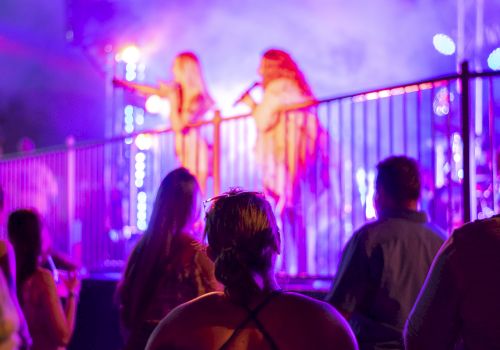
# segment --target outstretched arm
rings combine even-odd
[[[163,88],[157,87],[149,85],[136,83],[123,80],[114,77],[113,81],[113,85],[138,93],[142,95],[157,95],[166,98],[167,94]]]

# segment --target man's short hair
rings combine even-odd
[[[402,204],[411,200],[418,200],[420,196],[421,186],[420,172],[418,163],[414,159],[404,156],[391,156],[378,163],[377,168],[376,188],[379,189],[379,188],[383,189],[386,194],[396,201],[397,204]]]

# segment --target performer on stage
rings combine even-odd
[[[114,84],[132,89],[144,95],[156,95],[167,98],[170,103],[170,120],[171,126],[175,133],[175,145],[176,153],[182,166],[188,169],[197,178],[203,193],[205,193],[206,181],[209,174],[209,146],[206,140],[201,136],[198,128],[190,128],[189,125],[201,120],[206,112],[214,106],[214,102],[208,92],[203,76],[200,63],[198,58],[193,52],[182,52],[176,56],[172,67],[173,81],[168,83],[160,82],[158,86],[149,86],[115,79]]]
[[[262,79],[262,85],[264,90],[262,102],[258,105],[247,92],[240,101],[250,106],[258,131],[258,138],[256,146],[257,158],[262,167],[264,188],[267,195],[273,197],[277,204],[277,210],[282,221],[285,247],[284,252],[284,268],[290,274],[310,272],[315,269],[313,260],[315,239],[306,236],[306,226],[304,214],[307,204],[303,202],[307,193],[319,193],[328,186],[327,153],[324,148],[326,133],[321,127],[314,107],[307,107],[289,112],[283,112],[284,107],[292,104],[314,102],[315,98],[302,72],[288,53],[277,49],[270,49],[264,53],[258,71]]]

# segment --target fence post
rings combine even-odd
[[[472,171],[473,161],[472,157],[474,156],[473,148],[473,144],[471,136],[470,123],[470,94],[469,85],[470,75],[468,62],[464,61],[461,65],[460,84],[462,96],[461,101],[462,132],[463,150],[463,219],[464,223],[471,221],[472,200],[471,195],[472,191],[476,189],[472,187]]]
[[[68,242],[69,248],[69,254],[73,257],[75,257],[75,245],[79,243],[78,237],[76,237],[75,228],[75,151],[74,147],[75,143],[75,138],[72,136],[68,136],[66,139],[67,153],[67,223],[69,238]]]
[[[222,119],[220,110],[216,110],[213,120],[214,128],[214,133],[213,156],[213,180],[214,196],[218,195],[221,190],[220,168],[221,160],[220,162],[221,150],[221,142],[220,138],[221,136],[221,132],[220,128]]]

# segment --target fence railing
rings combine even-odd
[[[170,129],[144,131],[97,142],[79,143],[69,142],[65,147],[28,154],[7,155],[0,159],[0,180],[5,193],[5,212],[22,207],[35,207],[41,214],[55,248],[69,253],[91,271],[119,271],[133,245],[146,227],[157,187],[165,173],[179,166],[185,148],[200,150],[191,164],[202,179],[205,198],[235,186],[267,192],[276,209],[285,240],[281,271],[289,275],[326,276],[335,274],[341,250],[356,228],[376,216],[373,201],[376,164],[385,157],[396,154],[406,154],[420,161],[423,182],[421,208],[428,212],[433,222],[448,232],[465,221],[499,212],[500,186],[498,171],[500,160],[500,73],[471,73],[464,67],[462,73],[391,87],[330,98],[307,104],[289,106],[280,113],[285,122],[282,130],[263,148],[261,135],[251,115],[224,117],[217,113],[210,119],[191,126],[194,136],[179,137]],[[283,201],[272,189],[280,189],[288,194]],[[311,133],[306,140],[299,135],[308,128]],[[284,167],[272,165],[280,156]]]

